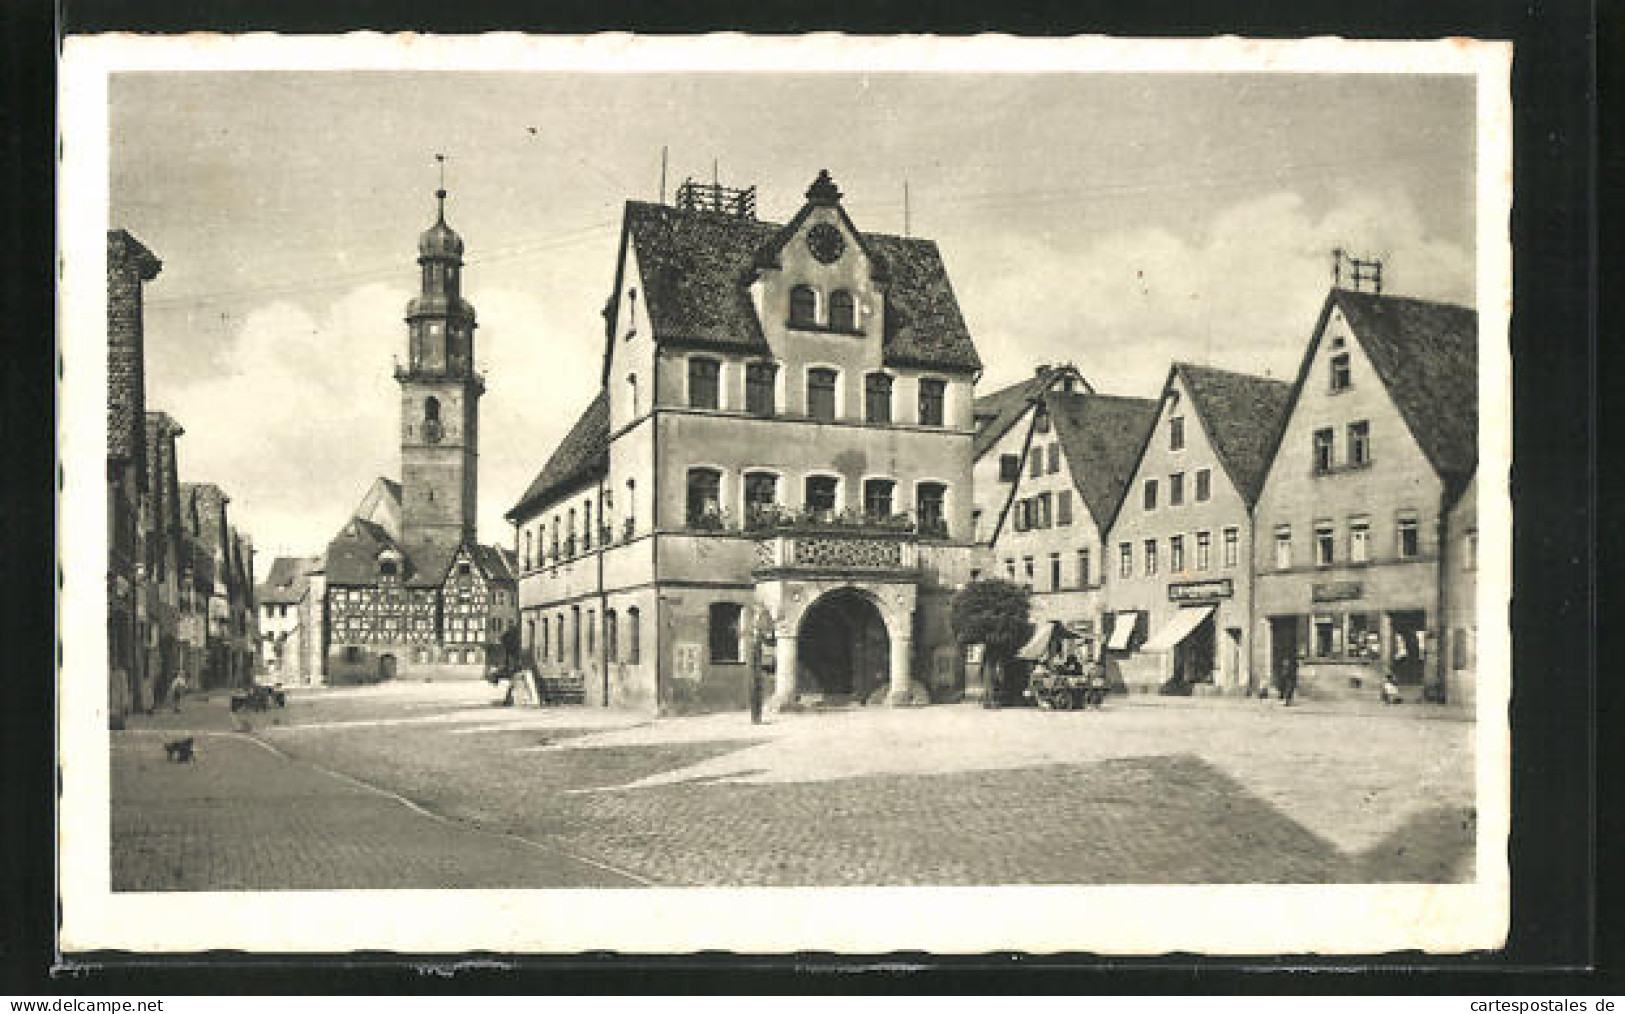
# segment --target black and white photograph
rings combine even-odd
[[[788,37],[73,39],[64,57],[64,361],[106,363],[63,377],[64,524],[74,535],[63,606],[63,747],[63,937],[69,949],[422,950],[1092,950],[1107,954],[1459,951],[1498,946],[1506,933],[1510,547],[1509,47],[1496,44]]]

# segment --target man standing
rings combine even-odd
[[[1292,656],[1283,660],[1283,670],[1281,675],[1280,692],[1284,702],[1283,706],[1291,706],[1298,681],[1298,662],[1296,656]]]
[[[169,688],[169,694],[172,713],[179,713],[181,699],[187,687],[185,674],[183,670],[177,670]]]

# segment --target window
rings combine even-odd
[[[1184,503],[1184,473],[1175,473],[1170,475],[1169,496],[1169,506],[1178,506]]]
[[[1349,465],[1354,466],[1363,466],[1369,464],[1371,459],[1370,450],[1370,433],[1369,422],[1363,420],[1349,424],[1347,429],[1349,453]]]
[[[775,363],[747,363],[746,370],[746,407],[748,412],[756,416],[769,417],[775,414],[775,386],[777,367]]]
[[[1076,551],[1077,571],[1077,587],[1082,588],[1088,588],[1091,578],[1091,554],[1089,549],[1085,548]]]
[[[540,621],[540,640],[532,645],[533,649],[540,658],[544,660],[548,657],[549,650],[551,642],[549,618],[544,616]],[[532,620],[533,626],[536,621]]]
[[[1043,474],[1044,462],[1042,448],[1038,447],[1032,447],[1029,452],[1029,477],[1035,478],[1039,477]]]
[[[1203,468],[1197,471],[1195,475],[1195,501],[1200,502],[1207,502],[1211,496],[1211,470]]]
[[[1039,408],[1035,416],[1035,432],[1040,435],[1050,433],[1051,425],[1050,417],[1045,409]]]
[[[1022,561],[1023,563],[1023,573],[1026,585],[1031,589],[1035,576],[1035,565],[1033,556],[1024,556]]]
[[[1061,563],[1061,555],[1058,551],[1049,553],[1050,585],[1051,590],[1060,590],[1062,586]]]
[[[562,612],[556,617],[557,640],[556,645],[557,649],[556,660],[561,664],[565,662],[566,656],[566,632],[565,617]]]
[[[865,379],[865,416],[868,423],[891,423],[891,401],[893,378],[887,374],[877,373],[868,375]]]
[[[1397,522],[1397,549],[1400,559],[1411,559],[1419,556],[1419,533],[1417,517],[1415,511],[1405,511],[1400,513]]]
[[[1201,571],[1211,570],[1211,533],[1205,531],[1196,533],[1196,570]]]
[[[720,364],[715,360],[700,358],[691,358],[688,365],[689,389],[689,407],[704,409],[717,409],[719,405],[719,382]]]
[[[1232,527],[1225,529],[1223,533],[1224,543],[1224,567],[1231,568],[1237,566],[1239,553],[1239,529]]]
[[[630,477],[626,482],[627,489],[626,500],[627,516],[624,520],[625,538],[630,538],[635,530],[636,490],[636,480]]]
[[[1148,511],[1156,509],[1157,503],[1157,480],[1153,479],[1148,479],[1144,481],[1143,494],[1143,508]]]
[[[1062,490],[1057,493],[1057,516],[1056,523],[1060,526],[1070,526],[1072,522],[1072,490]]]
[[[1122,542],[1119,546],[1119,576],[1123,578],[1131,577],[1133,572],[1133,548],[1131,542]]]
[[[1350,385],[1350,357],[1348,353],[1344,352],[1335,354],[1330,357],[1330,390],[1334,393],[1346,390]]]
[[[735,663],[741,661],[740,630],[741,626],[742,606],[736,603],[720,602],[710,604],[710,616],[709,637],[711,662],[716,663]]]
[[[834,420],[836,413],[836,371],[824,368],[815,368],[808,371],[808,413],[812,418],[822,420]]]
[[[918,412],[920,426],[944,426],[944,411],[946,382],[939,379],[923,378],[918,381]]]
[[[982,536],[982,523],[983,513],[980,508],[972,508],[971,517],[974,537],[979,540]]]
[[[1032,504],[1030,498],[1014,502],[1014,511],[1013,524],[1016,532],[1024,532],[1030,528],[1031,510]]]
[[[1182,450],[1185,445],[1185,436],[1184,419],[1181,415],[1169,418],[1169,449],[1175,451]]]
[[[631,607],[627,610],[628,642],[628,651],[626,661],[631,664],[640,664],[641,643],[640,610],[636,607]]]
[[[424,416],[425,422],[439,423],[440,419],[440,413],[441,405],[438,399],[432,396],[426,399],[424,405]]]
[[[1016,578],[1016,567],[1014,558],[1007,558],[1005,561],[1005,568],[1008,581],[1014,582]]]
[[[397,566],[394,560],[382,560],[379,565],[380,575],[384,577],[394,577],[397,573]]]
[[[805,479],[804,500],[806,508],[818,516],[826,518],[836,510],[838,479],[828,476],[810,476]]]
[[[618,619],[617,614],[614,610],[606,610],[604,618],[605,627],[604,632],[604,642],[605,660],[611,662],[619,661]]]
[[[1333,431],[1329,428],[1317,430],[1313,435],[1313,470],[1315,474],[1323,474],[1331,471],[1333,464]]]
[[[1153,539],[1143,540],[1145,576],[1153,576],[1157,574],[1158,567],[1157,552],[1157,542]]]
[[[947,535],[944,510],[946,488],[944,484],[932,482],[923,482],[916,485],[916,510],[917,526],[920,534],[942,537]]]
[[[1350,518],[1349,525],[1349,562],[1359,563],[1368,562],[1370,557],[1369,526],[1369,519],[1364,517]]]
[[[1275,545],[1275,565],[1277,569],[1283,570],[1291,568],[1292,560],[1291,531],[1289,525],[1277,525],[1274,533]]]
[[[1169,559],[1170,573],[1177,574],[1184,571],[1184,538],[1181,534],[1170,537],[1170,548]]]
[[[588,609],[586,613],[586,654],[590,657],[595,654],[596,644],[596,610]]]
[[[764,524],[774,517],[774,507],[777,501],[777,476],[771,473],[759,472],[748,472],[744,476],[745,518],[748,525],[755,526]]]
[[[1012,482],[1019,478],[1020,472],[1020,457],[1015,454],[1003,454],[1000,458],[1000,482]]]
[[[1047,452],[1047,471],[1051,474],[1058,473],[1060,465],[1061,448],[1058,440],[1048,445]]]
[[[1324,658],[1332,657],[1337,649],[1336,638],[1338,628],[1333,618],[1329,616],[1315,616],[1313,620],[1314,635],[1312,645],[1312,650],[1315,657]]]
[[[829,304],[829,327],[833,330],[856,331],[854,301],[852,295],[844,290],[838,290],[831,294]]]
[[[1334,563],[1335,555],[1335,530],[1331,521],[1317,521],[1315,525],[1315,562],[1317,566],[1329,566]]]
[[[1478,531],[1470,528],[1466,533],[1463,546],[1462,561],[1462,569],[1466,571],[1472,571],[1477,569],[1478,555]]]
[[[628,375],[626,379],[626,386],[630,417],[636,418],[639,412],[639,402],[638,383],[636,375]]]
[[[1365,658],[1375,659],[1378,655],[1378,646],[1380,642],[1379,617],[1373,614],[1352,613],[1347,617],[1346,651],[1349,656],[1356,659]]]
[[[583,540],[583,549],[590,549],[593,543],[593,509],[592,502],[589,498],[583,502],[583,524],[582,528]]]
[[[720,493],[721,473],[714,468],[690,468],[687,475],[686,521],[692,527],[720,527],[721,514]]]
[[[895,484],[891,479],[869,479],[864,481],[864,508],[866,516],[872,520],[880,520],[888,518],[893,514],[893,495]]]
[[[804,285],[798,285],[792,288],[790,295],[790,324],[795,325],[816,325],[816,295],[813,289]]]
[[[1053,525],[1052,503],[1053,499],[1051,492],[1045,492],[1036,497],[1037,511],[1036,527],[1049,529]]]
[[[532,532],[527,530],[524,535],[523,568],[530,569],[532,562]]]

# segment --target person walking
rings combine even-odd
[[[181,699],[187,689],[186,678],[183,670],[178,669],[169,687],[169,695],[172,713],[179,713]]]
[[[1298,680],[1298,663],[1295,656],[1284,660],[1280,683],[1280,692],[1283,699],[1283,706],[1292,706]]]

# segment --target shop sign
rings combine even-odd
[[[1233,583],[1230,578],[1172,584],[1168,586],[1169,601],[1180,602],[1202,601],[1219,598],[1230,598],[1233,594]]]
[[[1312,602],[1330,602],[1351,600],[1361,598],[1363,589],[1361,582],[1344,582],[1318,583],[1313,585],[1311,598]]]

